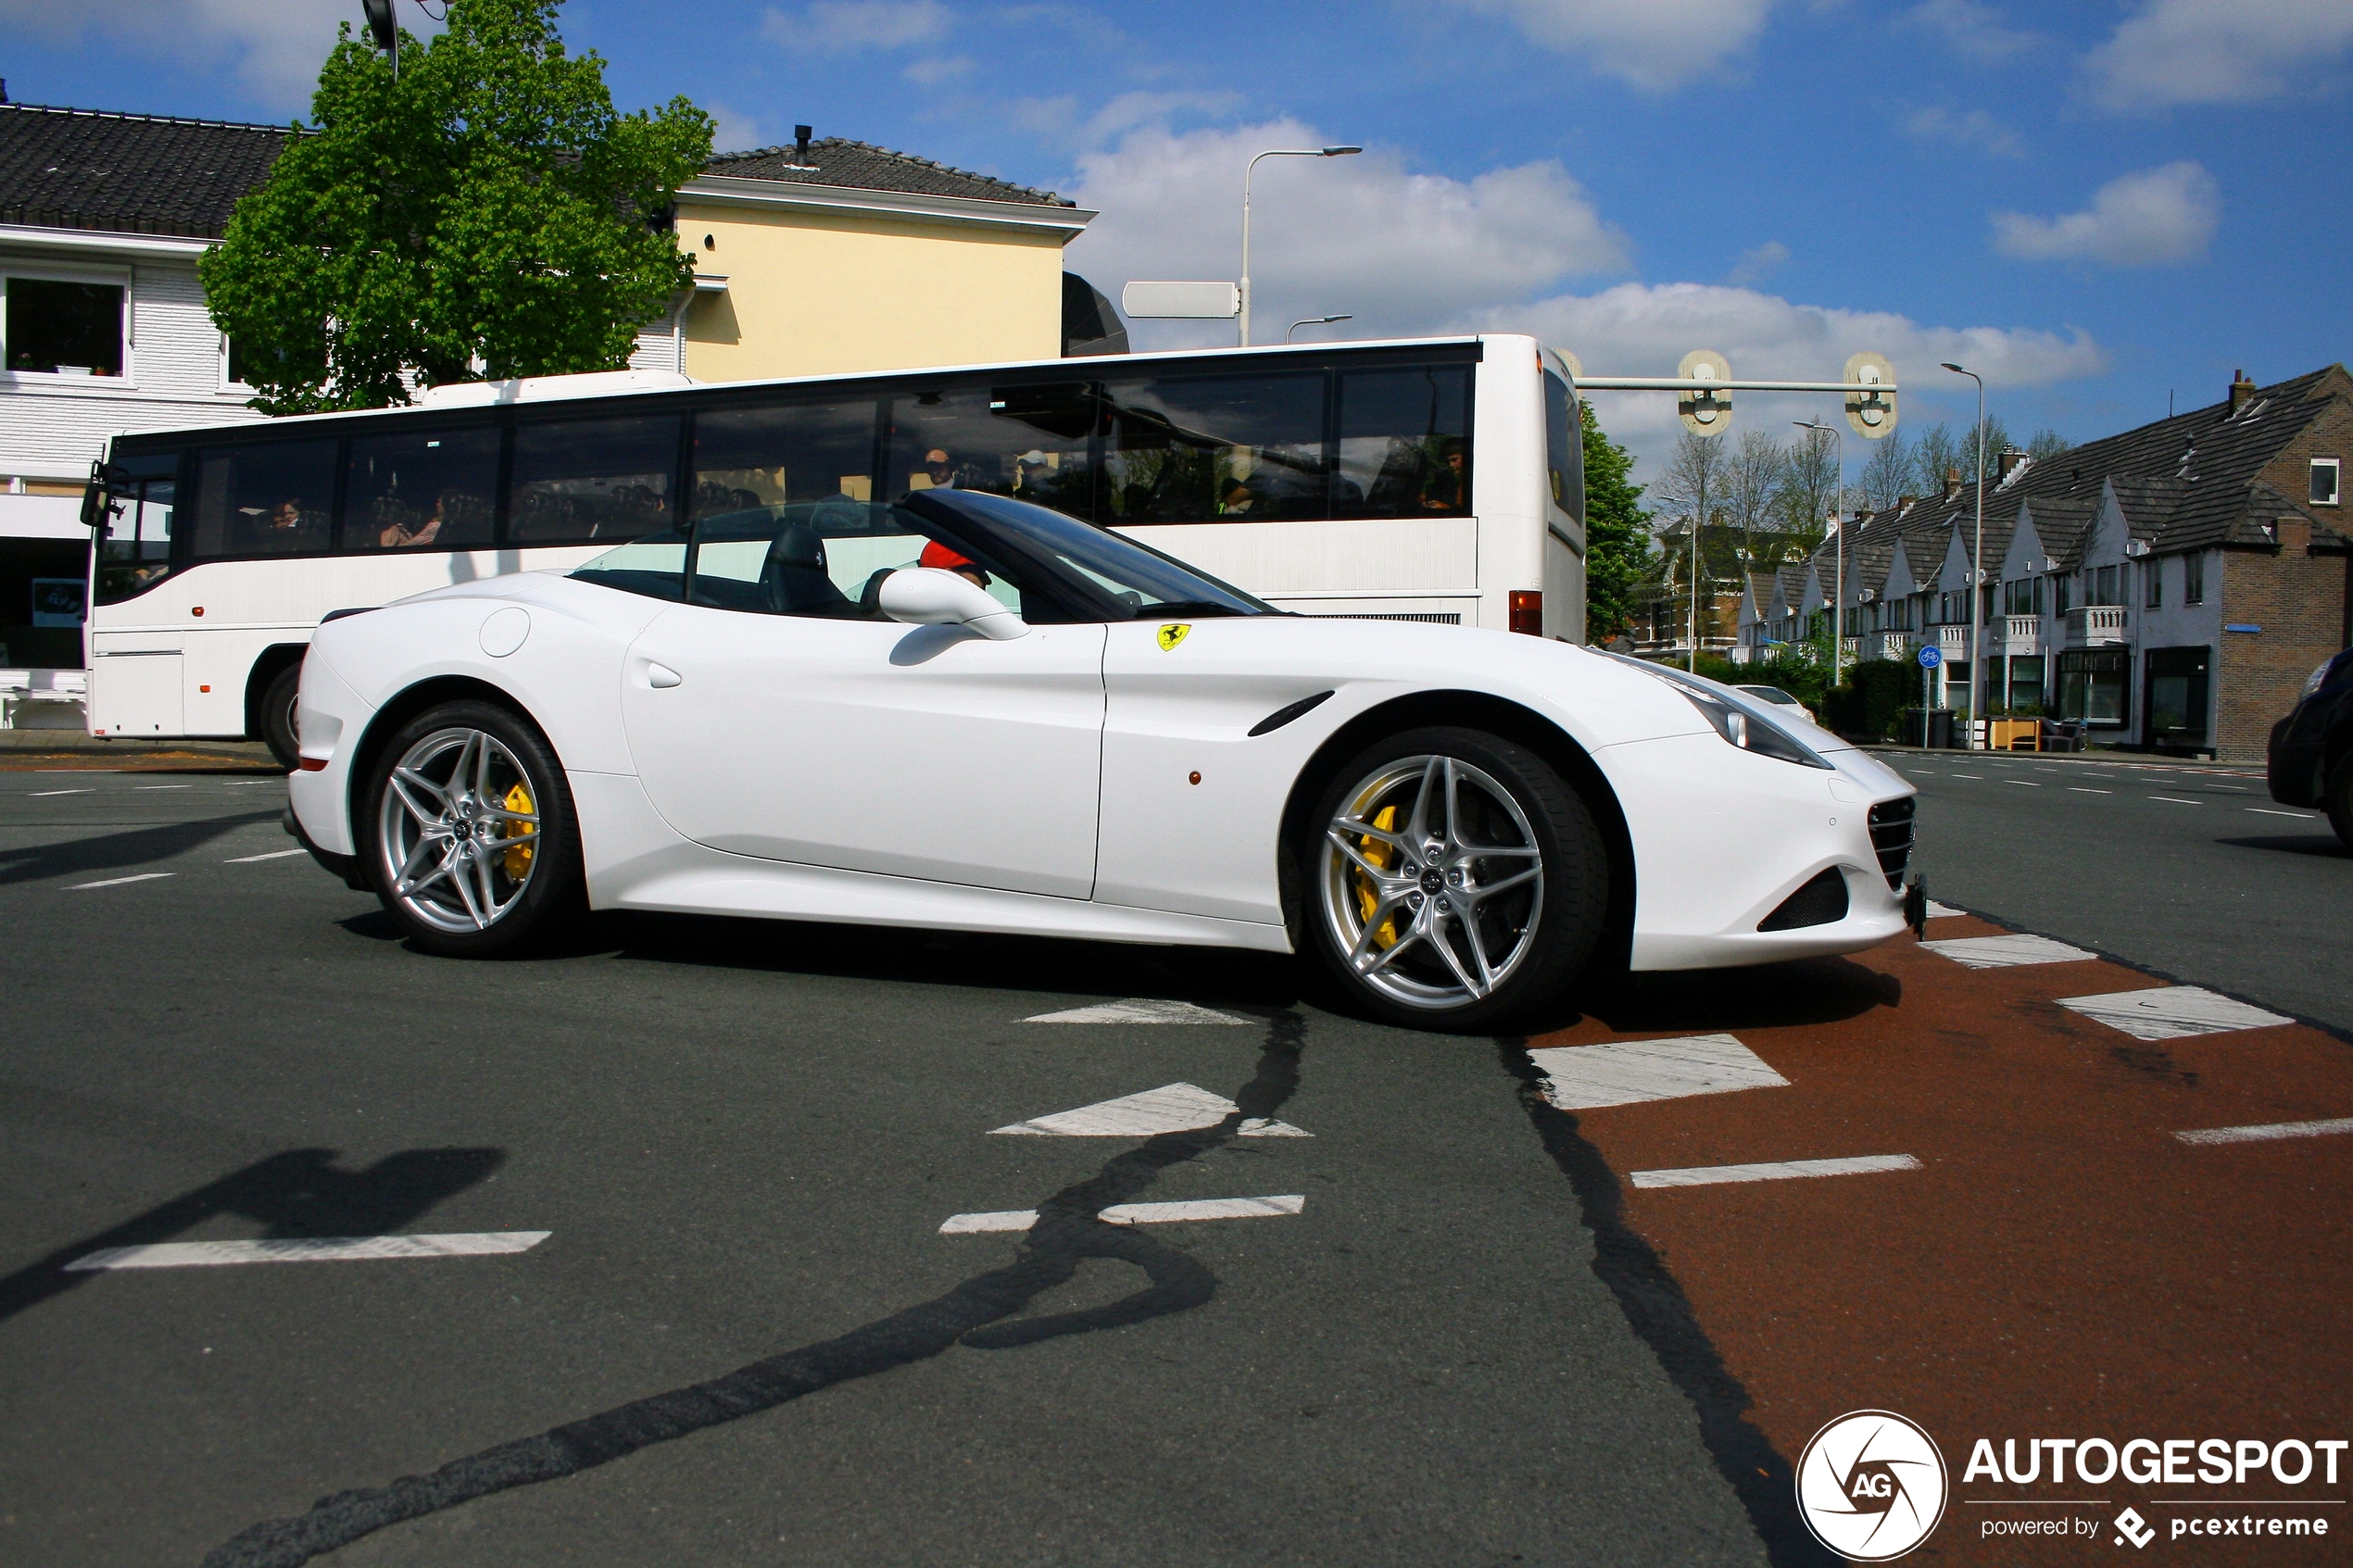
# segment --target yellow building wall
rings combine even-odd
[[[726,293],[698,295],[686,315],[686,374],[702,382],[839,374],[924,366],[1056,358],[1061,352],[1063,235],[907,220],[882,216],[696,205],[688,198],[680,202],[676,230],[698,273],[725,275]]]

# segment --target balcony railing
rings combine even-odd
[[[2001,652],[2010,655],[2032,655],[2041,652],[2041,619],[2032,615],[2004,615],[1994,628],[2001,639]]]
[[[2122,606],[2086,606],[2071,608],[2065,613],[2065,636],[2067,647],[2073,648],[2122,645],[2129,640],[2129,611]]]

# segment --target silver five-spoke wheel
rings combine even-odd
[[[1318,879],[1323,915],[1348,967],[1363,984],[1404,1008],[1433,1011],[1454,1010],[1492,996],[1529,959],[1544,898],[1543,858],[1535,833],[1510,792],[1487,771],[1454,757],[1431,755],[1397,758],[1358,781],[1324,828]]]
[[[509,746],[479,729],[454,727],[435,731],[414,743],[392,768],[382,799],[379,842],[389,895],[409,917],[435,931],[459,935],[487,930],[517,907],[538,870],[540,820],[530,777]]]

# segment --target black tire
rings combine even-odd
[[[2331,825],[2347,848],[2353,848],[2353,751],[2339,759],[2329,773],[2324,789],[2323,800]]]
[[[406,722],[380,751],[366,785],[356,823],[362,871],[386,909],[421,948],[448,957],[490,958],[533,950],[557,938],[585,910],[585,900],[577,819],[561,765],[538,728],[509,707],[470,698],[435,706]],[[426,779],[459,786],[434,794],[404,776],[406,793],[386,814],[396,771],[414,760]],[[388,834],[406,839],[416,859],[416,882],[403,892],[400,847]],[[410,801],[439,809],[450,832],[435,837]],[[480,752],[450,750],[465,735],[486,737]],[[535,817],[535,837],[518,844],[526,828],[519,816]],[[485,755],[491,759],[478,775],[469,759]],[[446,860],[456,869],[434,880],[434,872]],[[475,782],[485,779],[486,787],[470,807]]]
[[[261,735],[277,763],[291,772],[296,769],[299,761],[298,733],[296,711],[302,664],[298,658],[272,678],[262,696],[259,714]]]
[[[1302,870],[1306,944],[1353,1007],[1400,1027],[1462,1033],[1504,1033],[1557,1003],[1592,955],[1605,925],[1609,888],[1606,851],[1590,809],[1555,770],[1534,752],[1489,733],[1435,726],[1399,734],[1365,749],[1338,769],[1296,846]],[[1411,824],[1424,820],[1414,805],[1451,771],[1458,799],[1439,856],[1426,866],[1411,859]],[[1541,868],[1529,892],[1515,890],[1516,872],[1532,859]],[[1358,853],[1334,847],[1331,826],[1343,819],[1354,826],[1340,834]],[[1370,979],[1351,961],[1352,949],[1373,960]],[[1371,835],[1384,820],[1399,837],[1395,845]],[[1365,870],[1365,857],[1381,858],[1379,883]],[[1486,990],[1460,982],[1491,978]]]

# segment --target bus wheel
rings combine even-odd
[[[1558,998],[1592,952],[1607,913],[1607,861],[1602,840],[1584,801],[1542,759],[1498,736],[1466,729],[1431,728],[1400,734],[1367,749],[1340,769],[1311,822],[1302,864],[1313,868],[1309,939],[1319,959],[1358,1007],[1392,1025],[1486,1034],[1506,1029]]]
[[[381,753],[359,816],[371,840],[362,846],[364,864],[384,905],[421,947],[447,957],[491,957],[516,951],[557,935],[585,905],[576,819],[561,768],[538,731],[508,708],[467,699],[437,706],[406,723]]]
[[[302,664],[298,659],[271,679],[262,699],[260,711],[262,736],[278,764],[291,772],[298,766],[298,732],[296,709]]]

